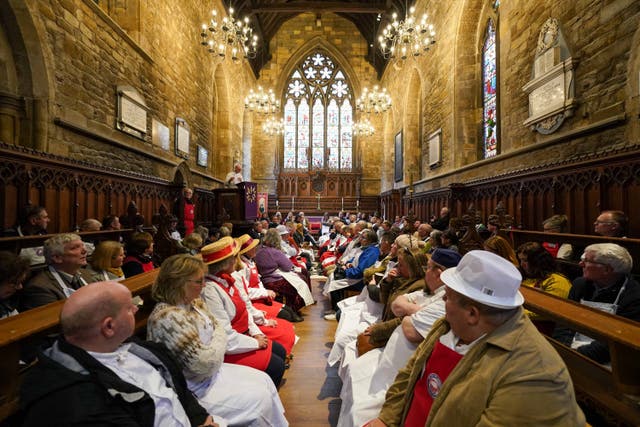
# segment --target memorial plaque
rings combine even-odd
[[[531,116],[538,116],[562,107],[564,103],[565,95],[564,74],[559,74],[553,78],[553,79],[532,91],[529,96],[529,107]]]
[[[157,120],[153,119],[152,122],[152,140],[153,144],[158,146],[164,150],[168,151],[170,148],[170,135],[169,128]]]
[[[137,91],[131,87],[127,86],[117,86],[117,115],[116,128],[140,139],[145,140],[147,133],[147,121],[148,109],[143,98],[139,95]]]
[[[175,151],[177,156],[187,159],[189,158],[190,130],[190,129],[186,121],[180,118],[176,118],[175,129]]]

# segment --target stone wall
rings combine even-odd
[[[332,13],[322,14],[322,26],[316,26],[316,14],[304,13],[284,23],[272,40],[270,46],[273,57],[264,67],[257,84],[274,89],[278,97],[282,97],[285,91],[284,84],[292,67],[306,55],[314,47],[321,47],[328,51],[345,71],[357,98],[365,86],[371,87],[378,83],[375,70],[365,59],[367,52],[367,43],[353,23]],[[282,137],[265,136],[260,130],[263,118],[255,115],[253,121],[252,168],[253,172],[252,179],[265,186],[265,191],[275,192],[275,177],[274,173],[276,156],[263,154],[281,153]],[[362,195],[379,195],[381,170],[383,123],[373,118],[377,131],[372,137],[354,139],[358,147],[357,151],[362,157],[362,166],[363,178]]]
[[[14,57],[41,55],[42,69],[23,70],[20,95],[29,98],[33,97],[28,88],[36,82],[47,87],[42,96],[46,106],[45,130],[35,142],[16,141],[51,153],[173,180],[178,166],[185,180],[190,184],[210,188],[232,168],[232,158],[237,149],[241,158],[243,91],[255,81],[247,63],[235,64],[228,60],[218,65],[199,43],[199,24],[211,13],[197,1],[128,2],[127,7],[135,10],[114,9],[112,18],[91,0],[10,0],[2,9],[3,19],[16,27],[9,44]],[[116,130],[116,87],[120,85],[129,86],[140,94],[149,108],[147,136],[142,140]],[[174,153],[175,121],[179,116],[190,125],[190,142],[189,159],[185,161]],[[152,143],[151,130],[153,118],[170,129],[170,149],[166,151]],[[209,166],[196,166],[196,144],[209,148]],[[35,34],[29,34],[27,23],[35,28]],[[217,1],[218,10],[222,10],[221,3]]]
[[[384,133],[389,135],[411,126],[411,114],[397,99],[408,85],[412,74],[406,67],[417,69],[420,76],[420,95],[422,99],[422,165],[416,191],[427,191],[458,182],[463,182],[573,158],[588,154],[635,146],[640,142],[637,119],[640,31],[640,3],[626,0],[609,2],[591,1],[569,1],[501,2],[498,14],[500,115],[501,155],[491,160],[481,160],[478,153],[482,135],[481,58],[482,39],[488,17],[494,14],[489,1],[471,0],[456,2],[420,1],[416,4],[419,16],[425,10],[436,24],[437,42],[428,54],[404,65],[403,70],[390,64],[383,77],[383,83],[394,96],[393,117]],[[533,132],[522,124],[528,117],[528,98],[522,87],[530,80],[539,31],[544,22],[551,17],[558,19],[572,55],[578,62],[575,79],[575,88],[578,106],[574,114],[552,135],[543,135]],[[429,134],[442,127],[443,150],[441,166],[432,170],[425,166],[426,139]],[[404,182],[392,184],[392,162],[386,158],[383,191],[408,185],[406,170]],[[385,151],[393,151],[390,138],[385,138]]]

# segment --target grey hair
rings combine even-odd
[[[608,265],[612,268],[615,273],[624,274],[629,274],[633,267],[633,260],[629,252],[623,247],[619,245],[611,243],[601,243],[587,246],[584,251],[585,253],[592,252],[595,254],[594,261],[600,263]]]
[[[280,250],[282,241],[279,232],[275,228],[271,228],[267,230],[267,231],[263,239],[263,244],[266,246],[278,249]]]
[[[44,256],[46,264],[52,264],[52,260],[53,256],[60,256],[64,254],[64,246],[68,243],[77,240],[81,240],[80,236],[76,234],[70,233],[62,233],[52,237],[48,239],[44,242],[43,251]]]

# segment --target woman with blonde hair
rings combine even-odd
[[[556,214],[545,220],[542,222],[544,232],[553,234],[562,233],[566,233],[568,229],[568,217],[565,215]],[[572,244],[553,242],[543,242],[542,246],[555,258],[566,259],[571,259],[573,252]]]
[[[484,241],[484,250],[494,253],[511,262],[514,266],[519,267],[519,263],[515,251],[507,240],[499,236],[491,236]]]
[[[125,277],[122,267],[125,256],[123,245],[116,241],[101,241],[96,247],[91,257],[90,263],[91,269],[94,273],[94,277],[95,281],[123,280]]]
[[[264,372],[242,365],[224,363],[225,352],[227,345],[227,334],[223,325],[210,311],[200,295],[205,285],[205,265],[201,259],[187,254],[179,254],[167,258],[163,263],[152,289],[152,296],[157,302],[147,322],[147,339],[164,345],[171,351],[183,370],[188,387],[211,415],[223,417],[230,425],[267,426],[278,425],[287,426],[283,408],[276,390],[271,380]]]

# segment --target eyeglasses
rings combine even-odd
[[[592,260],[590,260],[586,259],[584,255],[580,258],[580,262],[586,264],[606,265],[609,265],[604,263]]]
[[[205,278],[203,277],[199,279],[187,279],[187,282],[193,283],[197,284],[202,285],[205,283]]]
[[[605,221],[597,220],[593,223],[595,224],[608,225],[612,225],[617,223],[614,221]]]

